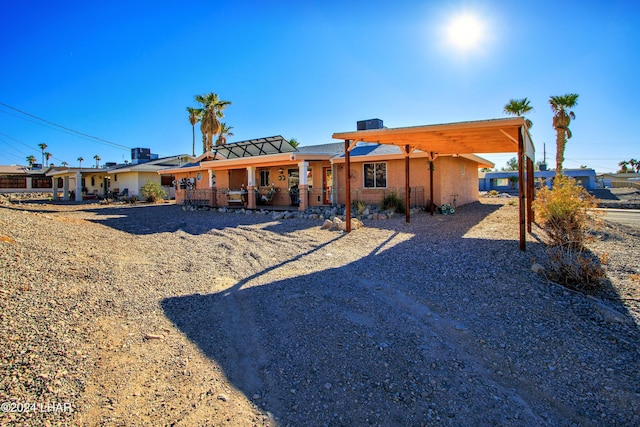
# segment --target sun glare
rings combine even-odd
[[[464,51],[473,49],[479,46],[483,39],[485,30],[482,22],[475,16],[467,13],[466,13],[454,17],[447,26],[446,32],[449,43],[458,49]]]

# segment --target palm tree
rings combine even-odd
[[[84,158],[82,157],[78,157],[77,159],[79,162],[79,167],[82,168],[82,163],[84,160]]]
[[[512,99],[504,106],[503,113],[518,116],[522,116],[534,109],[530,105],[530,101],[526,97],[522,99]],[[528,129],[532,127],[532,121],[528,119],[525,119],[526,124]]]
[[[216,142],[216,146],[225,145],[227,142],[227,137],[234,136],[230,129],[233,129],[233,126],[227,126],[226,123],[222,122],[220,124],[220,128],[218,137]]]
[[[290,145],[291,145],[295,148],[297,148],[299,145],[299,143],[296,138],[290,138],[289,141]]]
[[[213,147],[213,136],[219,133],[220,129],[220,123],[217,118],[224,118],[223,110],[232,102],[220,100],[217,94],[213,93],[209,93],[205,95],[196,95],[194,99],[204,107],[200,109],[199,108],[201,120],[201,129],[203,140],[203,152],[211,151]]]
[[[31,168],[36,161],[37,161],[35,157],[36,156],[30,155],[26,157],[26,159],[29,164],[29,168]]]
[[[627,173],[628,171],[629,162],[625,160],[618,163],[618,164],[621,168],[619,172],[623,173]]]
[[[93,159],[97,160],[96,161],[96,168],[99,168],[99,163],[101,159],[99,155],[97,154],[93,156]]]
[[[189,122],[191,123],[192,127],[192,155],[195,156],[195,124],[197,124],[201,119],[201,110],[193,107],[187,107],[186,110],[188,111],[189,115]]]
[[[63,167],[67,167],[68,165],[69,164],[65,161],[62,161],[61,164]]]
[[[42,155],[42,163],[44,166],[45,160],[44,162],[45,154],[45,149],[48,147],[47,144],[43,143],[41,143],[37,145],[41,149]]]
[[[48,166],[49,159],[52,157],[52,153],[48,152],[44,152],[44,157],[46,161],[46,166]]]
[[[550,96],[549,103],[554,114],[552,123],[557,135],[556,140],[556,176],[562,175],[562,166],[564,159],[564,153],[567,140],[571,138],[572,134],[569,128],[569,125],[572,119],[575,119],[575,114],[571,109],[576,106],[579,95],[574,93],[570,93],[562,96]]]
[[[633,169],[636,173],[640,173],[640,161],[637,160],[632,158],[628,162],[629,164]]]

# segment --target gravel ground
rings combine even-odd
[[[185,212],[175,205],[123,205],[22,203],[0,206],[0,402],[11,402],[0,413],[1,425],[144,425],[215,426],[496,425],[640,425],[640,231],[607,225],[591,248],[597,254],[608,253],[606,288],[595,298],[569,291],[530,271],[534,262],[545,264],[545,251],[535,227],[524,252],[518,251],[517,207],[506,199],[487,199],[462,208],[453,216],[415,214],[410,225],[401,218],[365,222],[365,227],[348,234],[320,229],[323,221],[303,219],[275,221],[269,216],[203,211]]]

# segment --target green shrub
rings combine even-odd
[[[381,205],[383,210],[389,210],[400,213],[405,213],[405,206],[404,202],[396,193],[392,192],[384,196]]]
[[[141,195],[145,198],[147,202],[155,202],[162,199],[166,197],[166,193],[159,182],[147,181],[143,186],[140,191]]]
[[[601,220],[595,212],[590,210],[597,206],[596,199],[574,180],[565,176],[560,176],[555,179],[553,189],[545,187],[538,191],[533,206],[536,216],[536,220],[545,234],[550,265],[550,278],[557,282],[581,291],[594,292],[600,289],[605,275],[602,265],[604,260],[597,257],[588,250],[585,245],[592,239],[591,231],[600,228]]]
[[[366,203],[362,201],[358,200],[354,200],[352,203],[352,207],[355,212],[357,212],[358,215],[360,215],[365,211],[366,207]]]

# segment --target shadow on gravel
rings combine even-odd
[[[410,240],[398,241],[399,232],[411,229],[411,225],[381,221],[375,226],[399,229],[363,258],[341,267],[243,288],[266,274],[320,251],[332,251],[344,241],[338,238],[244,279],[220,293],[166,298],[160,303],[165,314],[184,334],[223,369],[229,381],[262,410],[271,412],[281,425],[566,425],[601,423],[599,407],[605,406],[611,424],[627,424],[628,404],[640,389],[639,379],[623,367],[637,364],[638,328],[619,329],[604,323],[590,313],[591,302],[583,297],[552,288],[530,270],[532,254],[545,251],[539,243],[528,243],[529,253],[518,252],[516,241],[465,238],[464,233],[496,209],[481,205],[482,215],[465,213],[422,226]],[[465,224],[454,232],[447,231],[446,220]],[[586,377],[601,379],[573,384],[573,379]]]
[[[214,229],[219,229],[270,222],[274,221],[270,215],[251,215],[236,213],[220,213],[212,211],[182,211],[181,207],[173,204],[161,204],[157,205],[146,205],[101,207],[97,209],[86,210],[95,214],[97,218],[88,220],[124,232],[137,235],[146,235],[158,233],[169,233],[180,231],[194,235],[205,234]],[[321,225],[317,222],[308,221],[309,226]],[[278,232],[279,226],[271,225],[272,231]]]

